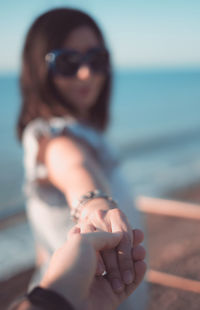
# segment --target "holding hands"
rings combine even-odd
[[[95,276],[97,265],[97,252],[102,253],[102,258],[107,253],[111,253],[108,255],[114,256],[115,249],[121,249],[121,243],[123,243],[123,232],[119,232],[111,233],[102,231],[98,231],[91,233],[80,233],[80,228],[76,226],[69,233],[67,242],[58,250],[55,253],[52,258],[48,269],[40,285],[45,288],[51,289],[59,293],[69,300],[76,309],[97,309],[103,309],[107,310],[116,309],[120,303],[132,293],[142,280],[146,269],[146,265],[143,261],[145,254],[143,247],[139,245],[143,239],[143,233],[139,230],[131,231],[133,241],[132,246],[131,262],[133,270],[133,281],[127,285],[123,284],[121,289],[117,294],[113,287],[112,282],[113,278],[109,275],[110,270],[106,267],[107,275],[103,276]],[[92,230],[91,224],[81,225],[83,230]],[[116,277],[119,271],[114,270],[113,273]],[[107,262],[105,262],[107,267]]]
[[[125,214],[121,210],[117,208],[113,209],[106,209],[105,205],[105,201],[99,199],[84,208],[79,221],[81,232],[85,233],[97,231],[116,232],[121,232],[121,239],[115,248],[102,250],[99,258],[99,262],[97,268],[97,274],[101,274],[106,271],[109,280],[113,290],[118,293],[123,291],[125,285],[129,285],[134,282],[135,276],[133,261],[133,255],[134,237],[132,229]],[[144,254],[144,250],[141,246],[137,251],[140,251],[143,256]],[[101,207],[104,205],[105,209]]]

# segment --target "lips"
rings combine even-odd
[[[86,96],[91,92],[91,88],[89,87],[83,87],[79,89],[78,92],[81,96]]]

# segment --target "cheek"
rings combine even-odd
[[[104,85],[106,79],[104,75],[96,75],[98,76],[94,77],[94,84],[96,92],[100,92]]]
[[[55,77],[57,78],[54,78],[54,83],[58,91],[64,96],[65,96],[67,92],[69,92],[72,87],[72,83],[71,79],[59,77]]]

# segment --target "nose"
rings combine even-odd
[[[84,66],[81,66],[78,70],[76,75],[79,80],[85,80],[89,79],[90,75],[91,77],[91,72],[90,68],[86,65],[82,65]]]

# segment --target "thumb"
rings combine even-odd
[[[93,233],[88,233],[84,234],[85,237],[88,241],[94,248],[96,251],[100,251],[106,249],[111,249],[116,247],[119,243],[122,238],[123,234],[122,232],[117,232],[113,233],[101,231],[99,233],[98,231]]]

